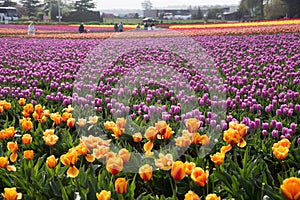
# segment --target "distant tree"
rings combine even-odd
[[[134,16],[135,19],[138,19],[139,18],[139,14],[137,13],[135,13]]]
[[[24,15],[30,17],[36,17],[36,15],[39,10],[43,5],[44,4],[41,4],[39,0],[21,0],[21,3],[24,10]]]
[[[203,18],[203,14],[199,5],[196,16],[196,19],[202,19]]]
[[[266,0],[241,0],[240,2],[239,9],[239,13],[240,11],[242,15],[250,15],[252,17],[260,18],[264,18],[264,1]]]
[[[284,0],[285,3],[287,7],[287,11],[288,17],[292,18],[296,17],[300,17],[300,0]]]
[[[152,8],[152,2],[149,0],[144,0],[144,2],[142,2],[142,8],[145,10],[151,10]]]
[[[276,19],[283,18],[286,14],[286,7],[283,1],[281,0],[272,0],[272,2],[268,3],[265,7],[265,17],[268,19]]]
[[[91,9],[95,8],[95,4],[94,4],[93,0],[79,0],[75,1],[75,10],[78,11],[87,11]]]

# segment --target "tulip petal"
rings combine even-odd
[[[79,172],[79,170],[75,167],[77,166],[70,166],[67,172],[67,175],[72,178],[74,178],[78,176]]]

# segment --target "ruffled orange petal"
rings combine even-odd
[[[240,147],[245,147],[247,143],[246,142],[242,137],[241,141],[236,145]]]
[[[67,175],[72,178],[74,178],[78,176],[79,172],[79,170],[75,167],[77,166],[70,166],[67,172]]]
[[[7,165],[6,169],[9,171],[16,171],[16,167],[12,165]]]
[[[92,154],[87,154],[85,157],[86,160],[91,163],[94,162],[95,158],[96,157]]]
[[[17,153],[12,153],[10,156],[10,160],[11,162],[15,162],[16,161],[18,157]]]

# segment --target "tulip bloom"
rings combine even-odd
[[[196,167],[192,172],[191,177],[192,179],[198,186],[203,187],[208,183],[208,179],[209,173],[208,171],[204,171],[202,168],[198,167]]]
[[[208,194],[205,199],[206,200],[220,200],[222,199],[215,194]]]
[[[287,139],[285,138],[283,139],[278,142],[273,144],[272,150],[275,157],[280,160],[284,160],[288,155],[289,150],[290,146],[290,141]]]
[[[70,166],[69,167],[67,171],[67,175],[72,178],[74,178],[78,176],[79,172],[75,165],[78,160],[78,155],[76,150],[71,149],[68,153],[64,154],[60,157],[61,162],[66,166]]]
[[[195,133],[199,131],[198,130],[200,126],[200,121],[198,119],[194,118],[190,118],[188,119],[187,119],[185,123],[187,127],[189,132],[191,133]]]
[[[115,182],[115,190],[118,194],[122,194],[127,192],[127,186],[128,188],[127,183],[127,182],[125,178],[118,178]]]
[[[200,200],[200,198],[197,194],[190,190],[189,192],[188,190],[188,194],[187,192],[184,197],[185,197],[184,200]]]
[[[33,127],[33,125],[30,118],[23,118],[21,121],[22,128],[26,131],[28,131],[32,129]]]
[[[51,135],[43,136],[43,139],[46,145],[50,146],[54,146],[57,142],[59,138],[58,136],[53,134],[54,135]]]
[[[119,156],[123,161],[124,162],[128,162],[130,159],[130,153],[127,149],[123,148],[119,151],[118,156],[119,154]]]
[[[232,146],[230,145],[225,146],[221,147],[221,148],[220,152],[225,154],[225,153],[229,152],[232,148]]]
[[[32,142],[32,136],[29,134],[24,134],[22,137],[22,144],[28,145],[29,144]]]
[[[19,104],[20,106],[24,106],[26,102],[26,99],[24,98],[20,98],[19,100]]]
[[[216,154],[212,155],[210,155],[211,159],[211,161],[213,161],[216,165],[220,165],[224,162],[225,156],[225,154],[223,153],[217,152]]]
[[[63,122],[67,122],[68,119],[72,118],[72,114],[68,112],[64,112],[61,117]]]
[[[196,166],[197,165],[193,162],[187,162],[187,160],[184,164],[185,170],[185,174],[190,176],[192,172],[192,171]]]
[[[155,166],[161,169],[162,170],[163,170],[167,171],[171,169],[173,164],[173,156],[170,154],[168,154],[164,155],[160,153],[159,155],[159,159],[157,159],[153,160],[155,161]]]
[[[152,178],[153,172],[152,166],[148,165],[150,164],[147,164],[143,165],[141,168],[140,166],[139,173],[139,174],[142,180],[143,179],[144,181],[148,181]]]
[[[168,125],[167,124],[165,121],[160,121],[156,123],[155,126],[155,127],[158,132],[158,134],[163,135],[166,133]]]
[[[176,180],[182,180],[185,176],[185,167],[183,162],[181,161],[177,161],[175,162],[174,162],[172,166],[171,173],[172,177]]]
[[[141,133],[134,133],[136,134],[132,135],[133,141],[137,143],[140,142],[141,142],[142,138],[142,137]]]
[[[282,184],[281,186],[281,190],[284,196],[289,200],[299,200],[300,198],[300,178],[292,177],[291,178],[285,179]]]
[[[144,135],[146,139],[151,141],[155,139],[156,139],[158,131],[157,133],[157,131],[155,127],[151,126],[146,130],[146,131]]]
[[[70,128],[74,127],[75,123],[75,118],[72,118],[72,117],[68,119],[67,122],[67,126]]]
[[[52,156],[47,157],[46,163],[49,168],[55,168],[57,164],[57,160],[54,155],[50,155]]]
[[[106,168],[108,172],[114,175],[119,173],[123,168],[123,162],[122,158],[116,156],[112,156],[114,157],[109,158],[106,163]]]
[[[30,160],[33,159],[34,155],[34,151],[32,150],[26,150],[23,152],[23,156],[26,160]]]
[[[13,200],[22,199],[22,193],[17,193],[17,191],[15,187],[11,188],[4,188],[4,194],[2,194],[4,198],[4,200]]]
[[[99,193],[96,193],[97,200],[110,200],[111,198],[111,192],[109,191],[103,190]]]
[[[52,119],[54,123],[54,124],[58,125],[62,123],[62,118],[60,114],[58,113],[54,113],[50,114],[51,121]]]
[[[117,126],[121,129],[125,128],[126,123],[126,119],[124,118],[117,118],[116,123]]]

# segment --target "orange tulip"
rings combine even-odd
[[[22,198],[22,194],[21,193],[17,193],[17,191],[15,187],[11,188],[4,188],[4,195],[3,193],[4,200],[15,200],[20,199]]]
[[[55,168],[57,164],[57,160],[54,155],[50,155],[52,156],[47,157],[46,163],[49,168]]]
[[[126,124],[126,119],[124,118],[117,118],[116,123],[116,124],[120,129],[125,128]]]
[[[246,142],[240,133],[236,130],[232,129],[228,129],[227,131],[224,131],[223,140],[227,143],[231,145],[239,145],[237,146],[242,147],[246,146]]]
[[[220,200],[222,199],[215,194],[208,194],[205,199],[206,200]]]
[[[19,99],[19,104],[20,106],[24,106],[26,102],[26,99],[22,98]]]
[[[153,169],[152,168],[149,164],[147,164],[143,165],[141,168],[140,166],[139,173],[140,177],[145,181],[149,181],[152,177],[153,173]]]
[[[177,161],[175,162],[174,162],[172,167],[171,172],[172,177],[176,180],[182,180],[185,176],[185,167],[183,162],[181,161]]]
[[[187,160],[184,164],[185,170],[185,174],[190,176],[192,172],[192,171],[196,166],[197,165],[193,162],[187,162]]]
[[[204,171],[202,168],[198,167],[196,167],[196,168],[192,170],[191,179],[192,177],[192,179],[198,186],[203,187],[208,183],[208,179],[209,173],[208,171]]]
[[[28,145],[29,144],[32,142],[32,136],[29,134],[24,134],[22,137],[22,144]]]
[[[24,106],[23,111],[25,114],[29,114],[29,116],[32,112],[33,114],[34,108],[32,104],[28,104]]]
[[[57,135],[46,135],[48,136],[43,136],[43,139],[46,145],[50,146],[54,146],[57,142],[59,138]]]
[[[86,154],[85,157],[86,161],[90,162],[91,163],[95,161],[95,156],[92,154]]]
[[[70,128],[74,127],[75,123],[75,118],[72,118],[72,117],[68,119],[67,122],[67,126]]]
[[[188,190],[188,194],[187,192],[184,197],[185,197],[184,200],[200,200],[200,198],[197,194],[190,190],[189,192]]]
[[[149,151],[151,151],[154,145],[152,141],[147,141],[149,142],[145,143],[143,147],[146,152]]]
[[[11,138],[15,136],[16,132],[14,128],[15,127],[10,127],[6,129],[5,128],[5,132],[6,138]]]
[[[225,156],[225,154],[223,153],[217,152],[216,154],[212,155],[210,155],[211,159],[216,165],[220,165],[224,162]]]
[[[182,136],[181,136],[175,139],[176,145],[176,146],[181,147],[181,148],[190,146],[191,142],[191,141],[190,137]]]
[[[15,153],[18,149],[18,144],[15,142],[8,142],[7,145],[8,150],[12,152],[13,153]]]
[[[173,137],[174,132],[171,127],[167,126],[167,128],[165,134],[162,135],[163,138],[167,140],[171,139],[172,135]]]
[[[156,139],[157,133],[157,131],[155,127],[151,126],[145,131],[145,135],[144,133],[146,139],[148,140],[152,140]]]
[[[41,104],[37,104],[36,106],[35,104],[35,111],[40,115],[42,115],[44,110]]]
[[[277,146],[281,146],[285,147],[290,148],[290,144],[291,144],[289,140],[285,138],[283,139],[281,139],[278,143],[277,141]]]
[[[68,105],[68,107],[63,109],[63,111],[65,111],[70,113],[75,109],[71,106],[73,105]]]
[[[300,178],[292,177],[291,178],[285,179],[282,184],[281,186],[281,190],[285,197],[289,200],[300,200]]]
[[[44,109],[43,114],[45,117],[49,117],[50,115],[50,111],[49,110],[45,110]]]
[[[225,153],[229,152],[232,148],[232,146],[230,145],[226,145],[228,146],[223,146],[220,151],[220,152],[225,154]]]
[[[60,158],[61,162],[66,166],[75,165],[78,160],[78,155],[76,151],[74,150],[69,150],[69,152],[65,154],[63,154]]]
[[[47,137],[49,135],[53,135],[55,130],[53,129],[46,129],[43,134],[43,135]]]
[[[155,126],[155,127],[158,132],[158,134],[163,135],[166,133],[168,125],[167,124],[165,121],[160,121],[156,123]]]
[[[33,125],[30,119],[31,118],[23,118],[21,121],[22,128],[26,131],[28,131],[32,129],[33,127]]]
[[[141,133],[134,133],[136,134],[132,135],[133,141],[139,143],[137,142],[141,142],[142,138],[142,137]]]
[[[173,158],[172,154],[168,154],[164,155],[160,153],[159,155],[159,159],[155,159],[154,162],[155,160],[155,166],[161,169],[162,170],[163,170],[167,171],[171,169],[173,164]]]
[[[104,126],[107,131],[111,131],[113,128],[114,127],[117,125],[113,122],[111,121],[106,121],[104,124]]]
[[[72,178],[74,178],[78,176],[79,172],[79,170],[75,167],[77,166],[70,166],[67,171],[67,175]]]
[[[189,118],[191,119],[187,119],[185,123],[187,127],[189,132],[191,133],[195,133],[199,131],[198,130],[200,126],[200,121],[195,118]]]
[[[6,157],[0,157],[0,168],[6,168],[9,162],[8,163],[8,158]]]
[[[130,159],[130,153],[127,149],[123,148],[119,151],[118,156],[119,154],[119,156],[123,161],[124,162],[128,162]]]
[[[96,193],[97,200],[110,200],[111,196],[111,192],[109,191],[103,190],[99,193]]]
[[[34,113],[32,115],[35,120],[39,120],[42,116],[43,115],[39,115],[35,110]]]
[[[119,173],[123,168],[123,160],[119,157],[111,157],[113,158],[109,158],[106,163],[106,168],[108,172],[114,175]]]
[[[25,150],[23,153],[23,155],[26,160],[30,160],[33,159],[34,155],[34,151],[32,150]]]
[[[62,118],[60,114],[58,113],[54,113],[50,114],[51,121],[52,119],[54,122],[54,124],[58,125],[62,123]]]
[[[120,137],[123,133],[122,128],[121,130],[118,126],[114,126],[112,129],[113,134],[111,135],[114,136],[116,138]]]
[[[127,192],[127,186],[128,188],[127,183],[127,182],[125,178],[118,178],[115,182],[115,190],[118,194],[122,194]]]
[[[289,148],[282,146],[280,146],[276,148],[272,147],[272,150],[275,157],[280,160],[283,160],[288,156]]]
[[[0,168],[5,168],[9,171],[16,171],[16,168],[13,166],[9,165],[9,162],[7,157],[0,157]]]
[[[72,118],[72,114],[68,112],[64,112],[61,117],[62,117],[62,121],[65,122],[67,122],[68,119]]]
[[[201,135],[199,139],[199,144],[203,145],[201,146],[206,146],[210,144],[210,140],[208,136],[205,134],[206,135]]]

